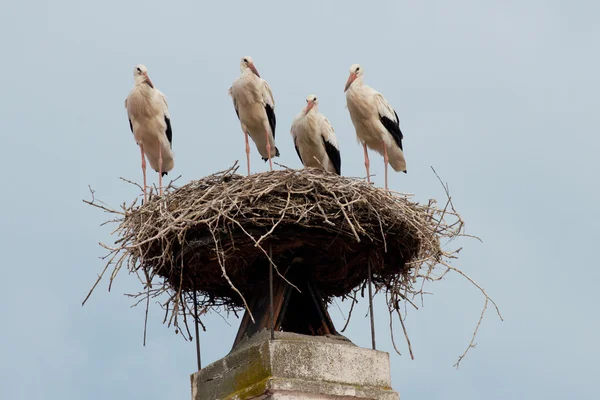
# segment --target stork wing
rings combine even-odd
[[[232,97],[234,108],[236,112],[238,119],[239,121],[239,112],[238,110],[236,98],[233,96],[232,87],[230,87],[228,91],[228,94]]]
[[[170,116],[168,108],[168,104],[165,95],[157,89],[156,90],[158,93],[162,103],[163,107],[162,109],[166,125],[166,129],[165,133],[170,144],[171,149],[172,147],[172,129],[170,120]]]
[[[380,93],[377,93],[375,97],[380,121],[393,138],[394,140],[401,150],[403,150],[402,142],[403,136],[399,126],[399,119],[396,112],[392,107]]]
[[[333,165],[338,175],[341,175],[341,155],[334,130],[327,118],[323,117],[321,124],[321,135],[326,152]]]
[[[296,139],[294,136],[294,146],[298,156],[302,164],[304,165],[304,163],[300,153],[299,149],[297,145]]]
[[[268,84],[265,80],[262,80],[262,86],[261,88],[263,101],[265,105],[265,108],[273,136],[273,140],[275,138],[276,118],[274,113],[275,105],[274,99],[270,88]]]
[[[129,110],[127,108],[127,101],[129,97],[129,95],[125,100],[124,105],[127,111],[128,115],[128,119],[131,132],[133,133],[133,128],[131,120],[131,116],[129,114]]]
[[[304,163],[302,159],[301,154],[297,145],[297,136],[295,131],[296,125],[298,121],[298,115],[294,120],[291,127],[291,131],[290,132],[293,139],[295,149],[300,160],[303,165],[304,165]]]

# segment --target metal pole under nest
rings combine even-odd
[[[194,313],[196,346],[197,360],[198,371],[202,370],[201,369],[201,355],[200,351],[199,330],[198,314],[197,307],[197,296],[195,286],[194,284],[193,294],[194,304]]]
[[[376,349],[375,334],[374,315],[373,310],[373,306],[372,283],[371,259],[371,258],[369,256],[368,261],[368,285],[369,299],[370,321],[371,327],[372,345],[372,349]]]
[[[274,304],[273,283],[273,271],[272,252],[272,248],[269,244],[269,278],[270,300],[270,332],[271,340],[274,340]]]

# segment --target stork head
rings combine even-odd
[[[148,84],[151,88],[155,88],[154,87],[149,77],[148,78],[147,70],[146,66],[142,64],[139,64],[135,66],[134,71],[134,77],[136,84],[140,84],[144,83]]]
[[[313,94],[310,94],[306,99],[307,104],[305,110],[305,115],[308,114],[309,111],[315,107],[315,111],[317,108],[316,108],[318,105],[317,96]]]
[[[348,79],[345,87],[344,92],[348,90],[348,89],[351,85],[357,78],[362,77],[364,72],[362,68],[359,64],[353,64],[350,68],[350,75]]]
[[[240,65],[241,72],[244,73],[247,71],[253,72],[257,77],[261,77],[260,76],[254,64],[252,57],[248,56],[244,56],[241,60]]]

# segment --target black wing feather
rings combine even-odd
[[[167,116],[165,116],[165,120],[167,128],[166,131],[166,135],[170,144],[171,149],[172,147],[172,130],[170,120]]]
[[[299,149],[296,143],[296,141],[294,138],[294,146],[298,156],[302,164],[304,165],[304,163],[301,156]]]
[[[268,104],[265,104],[265,108],[273,136],[274,140],[275,138],[276,119],[275,114],[273,108]]]
[[[237,108],[237,104],[235,99],[233,99],[234,107],[234,109],[238,118],[239,121],[239,113]]]
[[[129,118],[129,123],[132,134],[133,132],[133,128],[131,120]]]
[[[398,146],[403,150],[402,142],[403,136],[399,126],[399,119],[395,110],[394,111],[395,116],[397,121],[393,121],[385,116],[380,116],[380,121],[391,135]]]
[[[265,104],[265,109],[268,119],[271,130],[273,135],[273,139],[275,139],[276,117],[273,109],[269,104]],[[279,157],[280,153],[277,147],[275,147],[275,157]],[[262,158],[265,162],[269,160],[266,158]]]
[[[275,153],[274,157],[279,157],[280,155],[280,153],[277,147],[275,147]],[[261,157],[263,161],[267,162],[268,160],[268,158]]]
[[[341,153],[333,144],[326,140],[324,136],[322,136],[323,143],[325,147],[326,152],[332,163],[333,164],[337,174],[341,176]]]

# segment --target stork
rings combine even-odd
[[[350,67],[350,74],[345,87],[347,105],[358,139],[363,144],[367,179],[370,184],[369,161],[367,147],[383,155],[385,166],[385,189],[388,190],[388,162],[395,171],[407,172],[402,143],[403,135],[399,126],[399,119],[396,112],[383,96],[383,95],[363,83],[363,70],[360,65],[355,64]]]
[[[251,137],[264,161],[269,161],[270,170],[273,171],[272,158],[280,155],[279,151],[275,145],[275,129],[276,125],[275,104],[271,90],[267,82],[261,78],[250,56],[246,56],[241,59],[240,64],[241,75],[235,80],[229,90],[240,124],[245,136],[248,175],[250,175],[250,148],[247,136]]]
[[[312,94],[306,98],[306,107],[297,115],[292,124],[291,133],[298,156],[305,167],[311,167],[318,168],[341,175],[341,156],[334,130],[327,118],[318,111],[318,101],[316,95]]]
[[[149,77],[145,66],[140,64],[134,68],[134,86],[125,101],[125,106],[128,116],[130,128],[141,151],[144,191],[144,201],[147,202],[146,163],[146,156],[151,166],[159,175],[159,187],[160,195],[163,195],[162,177],[174,168],[174,156],[172,150],[172,132],[169,112],[166,98],[162,92],[155,88]]]

